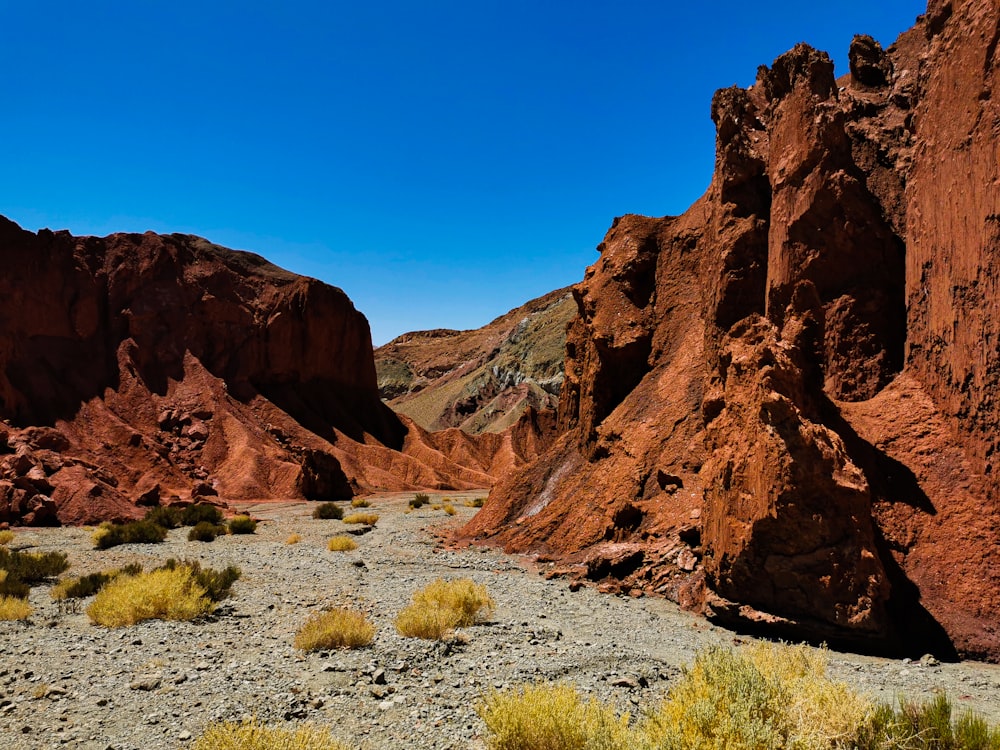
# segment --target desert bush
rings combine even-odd
[[[853,745],[858,750],[882,750],[886,748],[903,748],[910,750],[1000,750],[1000,728],[991,728],[984,719],[970,712],[966,712],[955,718],[950,700],[944,694],[940,694],[922,705],[901,699],[897,709],[887,704],[880,704],[863,724],[854,738]]]
[[[145,515],[143,520],[156,524],[166,529],[172,529],[177,528],[182,525],[183,512],[179,508],[167,506],[157,506],[150,509]]]
[[[200,521],[191,528],[188,535],[188,541],[213,542],[218,535],[223,535],[227,532],[225,526],[220,525],[207,521]]]
[[[305,651],[322,650],[340,648],[354,649],[370,645],[374,641],[375,628],[362,613],[342,608],[338,608],[312,615],[296,634],[294,641],[295,648]]]
[[[211,612],[214,606],[203,587],[198,585],[189,566],[180,565],[172,569],[162,568],[128,577],[118,577],[103,587],[85,611],[92,623],[107,627],[120,627],[151,619],[178,620],[190,620]]]
[[[486,501],[487,497],[478,497],[473,499],[467,500],[463,503],[467,507],[478,508],[482,508]]]
[[[200,523],[205,522],[213,524],[220,524],[223,519],[223,513],[219,508],[213,505],[205,503],[197,503],[188,506],[183,509],[181,516],[181,523],[185,526],[195,526]]]
[[[142,520],[124,524],[104,523],[96,530],[92,537],[95,549],[106,549],[123,544],[132,543],[160,543],[166,538],[167,529],[155,522],[148,520]]]
[[[560,683],[552,685],[529,685],[501,692],[493,691],[475,708],[490,732],[488,745],[491,750],[628,750],[637,746],[628,726],[629,715],[618,717],[612,709],[594,700],[585,701],[577,690],[569,685]]]
[[[291,533],[286,539],[285,544],[291,545],[299,543],[302,539],[301,535],[297,533]]]
[[[253,518],[248,515],[237,515],[229,521],[229,531],[233,534],[254,534],[258,523]]]
[[[311,725],[306,725],[291,729],[269,727],[259,724],[255,719],[239,723],[227,722],[209,725],[192,746],[192,750],[349,750],[348,746],[333,739],[328,730],[316,728]]]
[[[826,678],[826,653],[797,646],[761,644],[742,652],[715,647],[701,652],[657,708],[648,715],[640,730],[646,742],[652,748],[703,750],[722,747],[736,750],[764,748],[787,748],[797,750],[828,748],[847,742],[867,718],[871,705],[845,685]]]
[[[353,513],[346,516],[342,519],[345,524],[360,524],[375,525],[380,517],[374,513]]]
[[[362,497],[354,497],[351,502],[351,508],[365,508],[370,507],[371,503],[366,499]]]
[[[66,553],[60,552],[42,552],[34,553],[10,550],[5,547],[0,547],[0,570],[7,571],[9,579],[15,579],[19,582],[29,584],[38,583],[57,576],[69,568],[69,563]]]
[[[241,577],[241,571],[238,567],[230,565],[221,570],[210,568],[202,568],[200,562],[193,560],[185,560],[179,561],[170,557],[158,570],[173,570],[184,568],[190,571],[195,582],[203,589],[210,600],[217,603],[230,596],[232,584]]]
[[[111,581],[121,575],[138,575],[142,570],[141,565],[133,564],[119,569],[99,572],[79,577],[74,577],[62,579],[52,588],[50,594],[53,600],[58,600],[85,598],[95,594]]]
[[[30,593],[30,586],[13,576],[11,576],[7,570],[0,569],[0,596],[26,599]]]
[[[447,503],[443,505],[443,509],[445,513],[451,516],[456,515],[456,510],[452,504]]]
[[[469,579],[459,579],[451,581],[437,579],[413,595],[411,603],[398,614],[395,627],[401,635],[426,639],[440,640],[455,628],[470,626],[484,613],[492,613],[495,604],[484,586],[475,583]]]
[[[352,537],[345,535],[339,535],[330,539],[328,543],[328,550],[337,552],[352,551],[359,547]]]
[[[5,546],[10,544],[14,540],[15,536],[14,532],[7,530],[0,530],[0,546]]]
[[[331,502],[325,502],[320,504],[313,509],[312,517],[316,519],[331,520],[339,520],[343,518],[343,509],[335,503]]]
[[[25,598],[14,596],[0,595],[0,621],[8,621],[25,620],[32,614],[33,610]]]
[[[430,502],[429,494],[421,493],[417,493],[414,498],[409,501],[409,507],[413,509],[417,509]]]
[[[442,640],[458,626],[459,614],[453,610],[436,605],[432,605],[412,603],[398,613],[395,623],[397,632],[404,637],[419,638],[427,640]]]

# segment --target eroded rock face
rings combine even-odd
[[[463,535],[545,555],[564,572],[599,581],[607,590],[655,590],[731,625],[867,648],[1000,658],[1000,572],[998,488],[994,464],[1000,431],[998,272],[1000,193],[1000,110],[995,100],[1000,8],[991,0],[934,1],[915,27],[885,51],[871,37],[856,37],[850,52],[851,73],[836,81],[828,56],[801,44],[762,69],[753,88],[719,90],[711,105],[717,133],[716,172],[707,194],[681,217],[616,219],[585,279],[574,290],[579,314],[570,327],[560,415],[564,436],[536,462],[504,480]]]
[[[492,456],[484,446],[471,464],[452,461],[443,442],[402,422],[379,400],[368,323],[340,289],[283,271],[255,255],[227,250],[194,236],[145,234],[76,238],[65,232],[29,233],[0,218],[0,318],[0,419],[5,420],[0,448],[0,521],[23,523],[85,523],[141,516],[149,505],[197,500],[224,504],[232,500],[339,499],[375,489],[486,487],[494,481],[487,471],[495,459],[511,467],[526,459],[508,446],[494,446],[504,457]]]

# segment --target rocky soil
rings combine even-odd
[[[185,529],[172,531],[164,545],[128,545],[105,551],[92,551],[88,529],[68,528],[18,530],[14,548],[67,551],[75,576],[139,560],[148,566],[172,557],[192,558],[216,568],[235,563],[245,572],[213,617],[193,624],[155,621],[115,630],[91,626],[83,610],[60,608],[44,585],[31,591],[35,613],[29,623],[0,623],[0,738],[6,748],[75,748],[145,750],[188,747],[210,722],[253,716],[280,724],[307,721],[330,726],[339,738],[362,748],[484,748],[484,729],[473,708],[485,691],[537,680],[564,680],[634,713],[663,694],[697,650],[711,644],[734,645],[747,639],[711,625],[665,600],[604,595],[589,588],[571,591],[564,579],[545,580],[543,566],[490,549],[443,550],[435,540],[447,526],[467,521],[476,511],[460,504],[477,493],[452,494],[458,514],[453,518],[427,506],[406,514],[408,494],[384,495],[372,499],[380,518],[375,530],[358,537],[357,552],[329,553],[326,540],[347,528],[339,521],[313,520],[307,503],[257,505],[251,511],[263,520],[254,536],[227,536],[210,543],[188,542]],[[831,674],[883,700],[903,695],[921,699],[945,689],[959,707],[972,708],[1000,722],[1000,667],[977,663],[945,664],[906,662],[831,652]],[[472,578],[488,587],[498,605],[490,621],[462,631],[460,640],[444,644],[403,638],[395,633],[393,619],[415,590],[439,576]],[[300,653],[291,646],[294,633],[310,614],[340,603],[365,609],[379,628],[374,647],[356,651]],[[285,543],[291,533],[302,535],[299,544]]]

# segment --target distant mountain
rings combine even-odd
[[[406,333],[374,351],[379,393],[394,410],[430,431],[458,427],[467,433],[502,432],[512,425],[530,408],[539,411],[556,408],[564,376],[563,370],[567,324],[576,313],[576,305],[567,287],[531,301],[478,329],[463,331],[441,329]]]

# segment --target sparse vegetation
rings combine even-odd
[[[486,501],[487,497],[478,497],[473,499],[467,500],[463,503],[466,507],[479,508],[483,507]]]
[[[397,631],[403,636],[439,640],[456,628],[469,626],[486,614],[491,613],[495,605],[485,587],[467,579],[448,581],[438,579],[415,593],[410,604],[399,613],[396,620]]]
[[[351,508],[365,508],[370,507],[371,503],[365,498],[361,497],[354,497],[351,502]]]
[[[328,550],[338,552],[353,551],[359,547],[352,537],[345,535],[339,535],[330,539],[328,543]]]
[[[489,747],[493,750],[623,750],[635,747],[634,738],[628,727],[629,715],[617,717],[614,711],[593,699],[585,701],[577,690],[569,685],[560,683],[551,685],[530,685],[503,692],[493,691],[475,709],[490,731]]]
[[[248,515],[237,515],[229,521],[229,531],[233,534],[254,534],[257,526],[257,521]]]
[[[352,513],[342,519],[345,524],[363,524],[375,526],[380,516],[374,513]]]
[[[874,710],[853,739],[852,746],[860,750],[881,750],[885,748],[903,748],[910,750],[1000,750],[1000,728],[991,728],[985,720],[967,711],[956,718],[950,701],[944,694],[940,694],[922,705],[902,699],[896,709],[887,704],[881,704]]]
[[[286,538],[285,543],[291,545],[298,544],[302,539],[301,535],[297,533],[292,533]]]
[[[230,565],[220,571],[212,568],[202,568],[200,563],[196,560],[186,560],[178,561],[171,557],[158,570],[174,570],[178,568],[186,568],[190,570],[196,583],[205,590],[207,596],[215,603],[229,597],[233,583],[241,577],[241,571],[238,567]]]
[[[77,599],[91,596],[97,593],[108,583],[121,575],[131,576],[138,575],[142,570],[141,565],[133,564],[120,569],[98,572],[79,577],[74,577],[62,579],[52,588],[50,593],[53,600]]]
[[[210,613],[214,606],[203,587],[198,585],[189,566],[178,566],[172,569],[163,568],[126,577],[119,577],[102,588],[86,611],[92,623],[107,627],[121,627],[152,619],[177,620],[189,620]]]
[[[182,525],[189,526],[196,526],[197,524],[205,522],[217,525],[221,523],[223,519],[223,513],[218,507],[205,503],[197,503],[184,508],[182,513],[181,520]]]
[[[43,552],[34,553],[9,550],[5,547],[0,547],[0,569],[8,572],[8,580],[29,584],[39,583],[57,576],[69,568],[68,556],[62,552]]]
[[[7,546],[14,540],[15,536],[14,532],[7,530],[0,530],[0,546]]]
[[[429,494],[421,493],[417,493],[414,498],[409,501],[409,507],[412,509],[417,509],[430,502]]]
[[[28,584],[24,583],[13,576],[11,576],[7,570],[0,569],[0,596],[4,596],[25,599],[30,595],[30,588]]]
[[[240,723],[228,722],[209,725],[204,732],[193,744],[192,750],[349,750],[348,746],[334,740],[328,730],[306,725],[291,729],[266,727],[255,720]]]
[[[157,506],[150,509],[146,514],[143,520],[156,524],[166,529],[173,529],[182,525],[182,519],[183,513],[179,508],[167,506]]]
[[[331,502],[324,502],[315,507],[312,514],[313,519],[334,520],[339,520],[343,518],[343,509],[335,503]]]
[[[166,538],[167,529],[155,522],[148,520],[142,520],[124,524],[102,523],[91,537],[96,549],[106,549],[123,544],[132,543],[160,543]]]
[[[188,541],[213,542],[217,536],[226,533],[226,527],[209,521],[200,521],[191,528],[188,535]]]
[[[16,596],[0,595],[0,621],[11,621],[24,620],[30,617],[33,611],[26,599]]]
[[[451,516],[456,515],[456,510],[452,504],[447,503],[443,505],[443,509],[445,513]]]
[[[312,615],[297,633],[294,642],[295,648],[305,651],[322,650],[340,648],[361,648],[369,645],[374,641],[375,629],[363,613],[343,608],[338,608]]]

